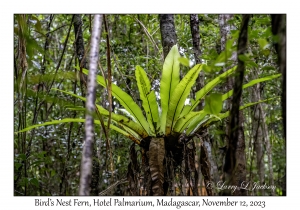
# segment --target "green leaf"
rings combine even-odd
[[[64,118],[66,119],[56,120],[55,120],[47,122],[40,124],[33,125],[21,130],[15,133],[18,133],[28,131],[34,128],[45,126],[58,124],[65,123],[77,122],[78,123],[84,123],[85,121],[85,119],[73,118]],[[136,138],[123,130],[113,125],[109,125],[111,126],[110,128],[116,131],[133,140],[133,139],[138,142],[140,141],[136,139]],[[130,119],[125,118],[127,117],[121,118],[124,116],[120,116],[119,120],[122,121],[124,121],[124,118],[128,120]],[[101,124],[99,120],[94,120],[94,123],[99,125]],[[124,125],[121,121],[122,126],[125,126],[126,122]],[[107,125],[107,122],[104,122],[105,125]],[[130,121],[132,122],[131,119]]]
[[[266,66],[262,67],[262,70],[274,70],[276,69],[272,66]]]
[[[238,56],[239,60],[243,61],[244,62],[250,61],[250,57],[249,59],[246,55],[242,54]]]
[[[82,107],[76,107],[78,106],[72,107],[68,106],[67,108],[66,106],[66,109],[74,111],[86,111],[86,109]]]
[[[188,114],[191,107],[191,105],[185,105],[183,108],[183,109],[179,117],[180,118]]]
[[[221,112],[223,103],[222,102],[222,94],[216,93],[211,93],[210,95],[206,96],[205,101],[204,111],[209,114],[211,114],[215,115]]]
[[[137,123],[121,115],[120,115],[113,113],[112,113],[111,117],[113,121],[122,126],[125,126],[131,129],[135,132],[140,136],[143,138],[144,138],[148,137],[148,133]],[[106,112],[109,112],[103,108]]]
[[[186,131],[186,135],[189,135],[198,129],[201,125],[212,117],[212,116],[207,115],[207,113],[203,111],[204,112],[197,112],[199,113],[192,118],[191,119]]]
[[[212,73],[212,67],[205,64],[203,64],[203,67],[202,67],[205,73]]]
[[[217,122],[227,117],[228,117],[230,112],[228,110],[227,112],[218,114],[218,115],[208,120],[208,121],[201,125],[202,126],[198,129],[205,129]],[[278,97],[273,97],[275,98],[264,99],[266,100],[261,100],[257,102],[255,102],[249,103],[243,106],[240,106],[239,110],[242,110],[251,106],[261,103],[267,102],[273,100],[277,98],[280,98]]]
[[[255,23],[258,24],[265,25],[269,25],[270,23],[270,18],[266,17],[268,18],[264,17],[261,17],[263,18],[256,19]]]
[[[270,50],[269,49],[265,49],[261,52],[266,56],[269,56],[270,52]]]
[[[258,83],[270,80],[277,78],[281,76],[281,74],[274,74],[276,75],[271,75],[266,77],[260,78],[253,80],[252,80],[248,83],[243,85],[242,88],[245,89],[254,85]],[[226,93],[222,95],[222,101],[226,100],[228,98],[233,95],[233,90],[231,90]]]
[[[15,163],[14,165],[17,171],[18,168],[22,166],[22,164],[20,163]]]
[[[214,63],[214,66],[224,66],[227,59],[230,58],[229,55],[228,56],[224,50],[223,53],[222,51],[216,59]]]
[[[32,178],[31,180],[30,178],[30,183],[37,187],[39,187],[39,182],[36,178]]]
[[[44,151],[40,151],[42,152],[37,153],[37,157],[42,159],[43,157],[44,159],[44,155],[48,152]]]
[[[261,39],[263,38],[259,39],[258,38],[258,42],[261,49],[262,50],[266,49],[268,46],[268,41],[265,39]]]
[[[182,111],[185,101],[191,90],[191,89],[195,82],[202,68],[200,64],[198,64],[193,67],[185,76],[180,82],[175,89],[175,93],[171,98],[167,115],[166,131],[166,135],[170,134],[172,129],[175,124],[176,121],[179,117]]]
[[[180,63],[178,59],[180,58],[180,54],[179,54],[177,45],[174,45],[171,49],[166,58],[164,63],[163,68],[160,85],[160,90],[161,110],[162,108],[161,115],[161,133],[165,133],[166,122],[169,105],[170,101],[173,96],[174,91],[180,80],[180,73],[179,75],[180,67]]]
[[[144,69],[139,66],[136,66],[136,69],[135,73],[138,87],[140,94],[140,99],[142,100],[143,104],[142,104],[144,109],[146,113],[148,123],[150,127],[151,132],[155,135],[155,129],[156,131],[159,126],[159,122],[160,124],[159,118],[158,107],[156,99],[155,92],[151,91],[151,87],[150,82],[148,78]],[[154,125],[158,126],[154,128]]]
[[[232,37],[236,39],[239,37],[239,32],[241,31],[237,30],[231,30]]]
[[[191,110],[195,109],[198,104],[208,92],[209,92],[217,85],[221,82],[225,81],[225,79],[233,74],[233,73],[236,69],[236,67],[233,67],[233,68],[229,70],[218,76],[207,84],[200,90],[197,92],[196,93],[196,98],[194,103],[192,103]]]
[[[246,62],[246,66],[247,64],[248,66],[258,68],[258,66],[254,61],[250,60],[251,61]]]
[[[250,30],[249,39],[257,39],[259,36],[259,30]]]
[[[20,182],[20,185],[23,186],[28,186],[29,179],[27,178],[22,178]]]
[[[36,21],[35,26],[36,30],[39,32],[41,32],[41,23],[38,18],[34,15],[32,15],[31,18],[32,19]]]
[[[43,123],[30,126],[23,129],[15,133],[18,133],[28,131],[33,129],[36,128],[44,126],[53,125],[62,123],[77,122],[85,122],[85,119],[78,119],[68,118],[64,118],[66,119],[59,120],[55,120]]]
[[[174,132],[181,133],[186,129],[194,118],[200,115],[207,114],[203,111],[205,110],[200,110],[202,111],[194,112],[190,112],[186,115],[181,117],[182,118],[179,118],[174,127]]]
[[[22,160],[26,160],[26,155],[24,154],[19,154],[18,158],[20,158]]]
[[[149,125],[143,114],[141,109],[134,101],[130,95],[129,95],[124,91],[120,88],[114,84],[112,84],[112,94],[115,98],[119,99],[118,100],[121,104],[135,119],[138,124],[142,126],[145,131],[150,135],[154,135],[150,132]],[[97,83],[103,86],[104,87],[106,87],[106,83],[103,77],[98,75],[97,76]],[[88,70],[86,69],[82,69],[82,72],[87,75],[88,75]]]
[[[149,135],[148,134],[143,128],[140,124],[136,123],[132,120],[131,120],[124,116],[113,113],[111,113],[111,117],[113,121],[120,125],[129,127],[129,128],[133,130],[139,135],[143,138],[145,138]],[[109,116],[109,111],[105,109],[101,106],[96,104],[96,106],[101,115]],[[86,101],[86,98],[79,96],[71,92],[69,92],[53,88],[55,90],[71,95],[80,99],[84,101]]]
[[[245,62],[245,64],[251,67],[255,67],[258,68],[258,65],[246,55],[239,55],[239,59],[244,62]]]
[[[234,39],[230,39],[226,41],[226,50],[230,50],[232,48],[234,41]]]
[[[181,57],[178,59],[181,64],[187,67],[191,66],[190,65],[190,62],[188,58],[182,57]]]
[[[44,158],[43,160],[36,161],[31,163],[31,166],[40,166],[40,164],[45,163],[45,162]]]
[[[143,138],[133,130],[129,127],[123,126],[125,125],[120,124],[119,126],[121,126],[124,130],[117,128],[119,129],[118,132],[124,135],[125,136],[126,136],[135,142],[135,143],[140,144],[140,140],[144,139]]]
[[[51,170],[51,177],[55,176],[56,172],[55,170]]]

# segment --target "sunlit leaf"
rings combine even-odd
[[[52,125],[64,123],[72,123],[70,122],[84,123],[85,121],[85,119],[73,118],[64,118],[66,119],[56,120],[55,120],[48,122],[43,123],[30,126],[15,133],[19,133],[31,130],[39,127]],[[134,141],[139,143],[139,140],[134,137],[125,131],[113,125],[111,125],[111,129],[112,129],[124,135],[131,139],[135,139],[136,140]],[[94,120],[94,123],[100,125],[100,121],[98,120]],[[105,125],[107,124],[105,121]],[[122,121],[123,119],[119,120]]]
[[[252,86],[258,83],[270,80],[277,78],[281,76],[281,74],[274,74],[276,75],[271,75],[266,77],[260,78],[253,80],[248,83],[243,85],[242,88],[244,89]],[[228,98],[233,95],[233,90],[231,90],[226,93],[222,95],[222,101],[226,100]]]
[[[218,76],[214,79],[205,85],[202,89],[197,92],[196,93],[196,98],[194,104],[193,102],[190,110],[192,110],[196,108],[196,107],[206,94],[210,92],[215,86],[224,81],[225,81],[226,78],[232,75],[232,74],[236,69],[236,67],[233,67],[233,68],[229,70]]]
[[[208,127],[221,120],[229,116],[230,112],[228,110],[227,112],[218,114],[217,117],[214,117],[212,118],[202,125],[202,129],[208,128]],[[261,101],[245,104],[247,105],[240,106],[239,110],[242,110],[251,106],[261,103],[267,102],[273,100],[277,98],[278,100],[278,97],[273,97],[275,98],[264,99],[266,100],[259,100]]]
[[[126,126],[133,130],[139,135],[144,138],[145,138],[149,135],[148,134],[141,126],[141,125],[130,119],[124,116],[113,113],[111,113],[111,117],[113,121],[114,121],[118,124],[123,125],[121,126]],[[109,116],[109,111],[105,109],[101,106],[96,104],[96,106],[101,115]],[[55,90],[71,95],[80,99],[84,101],[86,101],[86,98],[79,96],[71,92],[69,92],[52,88]]]
[[[134,101],[130,95],[129,95],[119,87],[114,84],[112,84],[112,94],[115,98],[119,99],[118,100],[121,104],[135,119],[138,124],[142,126],[145,131],[149,134],[151,134],[148,122],[147,121],[143,114],[141,109]],[[106,83],[103,77],[98,75],[97,76],[97,82],[104,87],[106,87]],[[82,72],[87,75],[88,75],[88,70],[86,69],[82,69]]]
[[[204,111],[209,114],[213,114],[215,115],[221,112],[222,108],[222,94],[216,93],[211,93],[211,94],[205,97],[205,102]]]
[[[173,95],[174,91],[180,80],[179,72],[180,68],[180,63],[178,59],[180,58],[180,54],[179,54],[177,45],[174,45],[171,49],[166,58],[164,63],[163,68],[160,84],[160,90],[161,110],[162,108],[161,117],[161,133],[165,133],[166,122],[169,105],[171,99]]]
[[[150,82],[143,68],[139,66],[136,66],[136,70],[135,72],[137,83],[139,89],[140,95],[141,100],[143,101],[142,105],[146,114],[148,123],[149,123],[150,129],[154,136],[155,134],[155,129],[156,131],[158,126],[159,127],[159,122],[160,124],[159,118],[158,107],[155,94],[154,91],[151,91],[151,87]],[[154,128],[154,124],[157,127]]]
[[[183,65],[187,67],[189,67],[190,63],[189,59],[184,57],[180,57],[179,59],[178,57],[179,62]]]
[[[258,42],[261,49],[264,50],[267,46],[268,48],[268,41],[265,39],[260,38],[259,40],[258,38]]]
[[[176,120],[178,119],[180,115],[187,97],[190,93],[191,89],[195,82],[201,70],[202,69],[200,64],[198,64],[191,69],[180,82],[175,89],[174,93],[175,93],[171,98],[167,115],[166,130],[166,135],[170,134],[172,129],[175,124]]]

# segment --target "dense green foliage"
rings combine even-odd
[[[226,44],[226,48],[222,53],[218,49],[220,34],[216,15],[199,15],[203,65],[194,65],[192,46],[188,15],[175,15],[175,24],[178,38],[179,52],[173,48],[170,52],[178,68],[173,76],[168,75],[168,58],[163,63],[159,26],[157,15],[106,15],[108,30],[103,32],[100,49],[99,74],[97,78],[98,86],[96,100],[98,111],[95,115],[96,133],[96,147],[95,158],[100,165],[99,176],[99,187],[100,193],[116,181],[125,179],[128,163],[130,139],[137,143],[148,136],[167,135],[173,132],[181,133],[185,130],[188,135],[193,134],[201,124],[204,128],[210,127],[209,132],[217,165],[221,172],[223,154],[220,148],[225,146],[224,129],[224,120],[229,114],[226,109],[226,101],[232,94],[231,90],[222,91],[222,85],[230,74],[234,74],[233,61],[229,59],[236,50],[236,44],[241,16],[235,14],[230,23],[235,28],[231,32]],[[78,190],[83,134],[84,110],[84,87],[80,86],[79,72],[87,73],[87,70],[81,68],[75,53],[75,38],[71,15],[16,15],[14,24],[15,28],[15,90],[14,94],[15,108],[14,166],[15,195],[76,195]],[[269,167],[268,151],[264,150],[265,182],[269,183],[269,168],[273,167],[277,195],[282,195],[281,180],[285,173],[285,151],[282,133],[280,97],[281,86],[276,61],[276,54],[272,46],[272,36],[269,15],[254,15],[249,27],[249,54],[241,58],[247,65],[242,107],[253,106],[244,110],[244,129],[245,133],[248,179],[253,182],[260,181],[257,174],[258,168],[255,161],[255,138],[253,126],[253,116],[257,107],[253,96],[254,92],[259,91],[265,116],[265,132],[269,137],[272,147],[273,165]],[[111,52],[112,94],[112,113],[109,112],[110,100],[107,96],[106,82],[108,65],[107,58],[107,41],[105,37],[108,32]],[[82,28],[86,54],[88,50],[90,36],[91,16],[82,15]],[[196,90],[193,84],[202,68],[205,73],[205,88]],[[123,195],[126,191],[126,184],[121,184],[108,195]],[[203,111],[196,109],[199,103],[205,103]],[[180,63],[182,64],[183,73],[178,72]],[[228,72],[219,74],[224,67]],[[16,132],[26,128],[28,132]],[[169,97],[174,91],[179,94]],[[256,190],[252,195],[260,195]],[[135,120],[128,121],[131,115]],[[261,87],[255,90],[259,82]],[[129,117],[123,116],[125,111]],[[32,124],[39,129],[33,129]],[[167,80],[175,78],[172,82]]]

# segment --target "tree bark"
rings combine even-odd
[[[86,75],[81,72],[82,68],[87,68],[88,63],[87,62],[83,36],[81,15],[79,14],[75,14],[73,23],[75,35],[75,41],[76,55],[78,59],[79,63],[80,70],[79,75],[80,81],[80,85],[82,96],[85,97],[85,93],[84,88],[86,83],[87,77]],[[94,158],[93,161],[92,166],[93,164],[92,171],[91,192],[91,194],[95,196],[99,194],[98,188],[99,176],[99,172],[100,168],[99,163],[96,158]],[[93,152],[93,157],[96,157],[97,157],[97,149],[94,145]]]
[[[193,47],[194,56],[195,60],[195,64],[200,64],[202,63],[201,58],[202,52],[201,54],[200,45],[200,37],[199,26],[199,22],[198,15],[196,14],[191,14],[190,17],[190,24],[192,37]],[[204,73],[205,72],[201,71],[197,79],[196,88],[196,92],[202,88],[203,86],[204,88]],[[199,103],[198,108],[200,111],[203,107],[202,103]]]
[[[262,117],[265,113],[261,110],[259,105],[258,105],[254,108],[253,113],[253,119],[252,123],[253,127],[253,133],[255,146],[256,158],[256,164],[258,171],[258,175],[260,184],[264,184],[265,180],[264,178],[265,174],[264,161],[264,144],[263,140],[262,121]],[[259,88],[260,90],[260,86],[261,85],[257,84],[253,92],[253,100],[251,101],[259,101],[261,100],[260,93]],[[260,188],[260,192],[263,197],[265,193],[265,190]]]
[[[199,167],[203,176],[205,185],[206,187],[207,194],[210,196],[215,195],[214,189],[209,186],[213,183],[217,183],[219,181],[217,169],[216,164],[213,158],[212,153],[212,146],[209,140],[207,140],[207,131],[203,132],[205,136],[203,137],[202,138],[201,149],[201,153],[199,161]],[[201,58],[200,41],[199,22],[198,15],[196,14],[191,14],[190,17],[190,23],[193,45],[193,50],[196,64],[201,64]],[[204,73],[205,72],[201,71],[197,79],[196,88],[196,92],[200,90],[204,87]],[[197,110],[202,110],[204,105],[200,102],[197,108],[199,109]]]
[[[82,22],[81,15],[79,14],[75,14],[73,23],[75,35],[75,40],[76,54],[79,62],[80,72],[79,71],[80,85],[81,91],[83,95],[83,97],[85,97],[84,86],[86,84],[87,76],[82,73],[82,68],[87,68],[87,62],[86,55],[85,51],[84,44],[82,29]]]
[[[245,144],[243,132],[243,127],[242,127],[239,115],[239,110],[240,102],[242,94],[242,89],[245,67],[245,63],[239,59],[235,79],[233,93],[232,106],[230,112],[230,120],[229,118],[230,125],[229,134],[229,138],[225,160],[224,170],[226,178],[225,178],[229,185],[240,186],[242,182],[246,180],[246,173],[245,166],[246,168],[245,149]],[[238,41],[238,46],[237,50],[238,52],[238,56],[245,54],[247,42],[248,24],[251,15],[243,15],[243,18],[241,26],[240,33]],[[235,190],[231,195],[246,195],[247,191],[245,190],[241,189],[239,190]]]
[[[87,114],[86,112],[85,131],[85,139],[82,156],[81,163],[80,185],[79,188],[79,195],[90,195],[91,174],[93,155],[93,150],[94,128],[94,120],[92,115],[95,111],[95,104],[96,78],[97,65],[99,54],[99,46],[101,34],[102,15],[95,15],[93,25],[92,35],[91,42],[90,59],[88,79],[87,95],[86,106]]]
[[[269,182],[270,186],[275,186],[274,183],[273,163],[272,156],[272,149],[271,140],[270,140],[268,128],[266,122],[265,115],[262,115],[262,125],[265,142],[268,159],[269,165],[268,163],[269,171]],[[264,113],[262,106],[262,104],[258,104],[258,106],[260,110],[261,113]],[[275,191],[272,190],[271,193],[274,197],[275,194]]]
[[[272,33],[276,36],[277,36],[278,40],[275,44],[275,48],[278,55],[278,63],[280,72],[282,75],[282,112],[283,118],[284,136],[285,140],[286,138],[286,15],[272,15]]]
[[[163,187],[164,181],[164,163],[163,165],[165,154],[165,147],[164,138],[152,138],[150,142],[149,149],[149,163],[150,171],[152,182],[152,191],[151,195],[156,196],[160,196],[164,195],[164,191]]]
[[[221,52],[225,50],[226,44],[227,39],[228,41],[228,35],[229,37],[230,31],[231,29],[229,23],[228,25],[227,21],[232,18],[233,15],[229,14],[221,14],[218,16],[219,22],[221,38],[220,49]],[[219,51],[218,53],[220,53]]]
[[[191,14],[190,17],[190,24],[192,39],[194,56],[195,60],[195,65],[197,64],[201,64],[201,58],[200,39],[199,21],[198,14]],[[196,154],[195,158],[197,162],[196,167],[197,172],[199,176],[199,180],[197,180],[197,184],[201,179],[201,169],[204,172],[209,170],[210,169],[206,168],[207,164],[202,160],[206,159],[207,161],[211,160],[205,155],[207,154],[205,149],[201,143],[200,144],[201,150],[201,154],[199,158]],[[204,73],[205,72],[201,71],[197,79],[196,85],[196,89],[194,91],[194,96],[197,91],[198,91],[204,87]],[[200,102],[197,107],[200,111],[203,107],[203,106],[202,102]],[[205,178],[204,182],[207,183],[213,180],[209,180]],[[203,172],[202,175],[204,176]],[[208,195],[210,195],[209,192]]]
[[[193,50],[195,59],[195,63],[198,64],[202,63],[201,60],[201,53],[202,55],[200,48],[200,40],[199,23],[198,14],[191,14],[190,17],[190,23],[192,38],[193,46]]]
[[[278,55],[278,61],[279,69],[282,75],[282,96],[281,98],[282,112],[283,128],[284,132],[285,148],[284,153],[286,150],[286,15],[278,14],[273,14],[272,16],[271,14],[272,26],[272,32],[278,39],[276,43],[275,41],[275,48]],[[286,175],[284,175],[282,182],[283,184],[283,195],[286,195]],[[286,168],[285,170],[285,174],[286,174]]]
[[[206,136],[202,137],[201,152],[200,160],[201,170],[202,174],[204,178],[204,181],[207,193],[208,196],[212,196],[216,195],[215,189],[214,188],[215,184],[219,182],[219,175],[216,164],[213,157],[212,146],[211,144],[206,135]]]
[[[175,27],[174,19],[174,15],[172,14],[161,14],[159,15],[160,25],[161,36],[163,49],[164,58],[167,56],[170,50],[177,42],[177,37]]]
[[[81,15],[79,14],[75,14],[74,16],[73,27],[74,25],[75,38],[76,54],[79,61],[79,66],[85,68],[87,68],[87,61],[85,53],[84,41],[83,37],[82,28],[82,22]]]

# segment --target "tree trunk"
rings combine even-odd
[[[228,37],[230,33],[231,28],[229,24],[227,23],[229,19],[231,19],[233,15],[229,14],[222,14],[218,16],[220,29],[221,39],[220,48],[221,52],[225,50],[226,44],[227,39],[228,41]]]
[[[141,169],[137,159],[137,153],[132,145],[130,149],[130,162],[128,166],[127,179],[129,183],[128,188],[128,194],[136,196],[140,195],[147,196],[162,196],[166,195],[170,196],[179,195],[189,195],[198,196],[198,190],[197,182],[198,178],[198,173],[195,166],[195,152],[196,150],[195,143],[184,135],[182,135],[175,137],[155,137],[147,138],[141,141],[141,156],[142,158]]]
[[[200,39],[199,26],[199,22],[198,15],[196,14],[191,14],[190,17],[190,23],[191,31],[193,46],[193,50],[195,59],[195,63],[198,64],[202,63],[201,60],[201,53],[202,55],[200,48]]]
[[[272,30],[273,34],[277,36],[278,40],[275,43],[275,48],[278,55],[278,63],[280,72],[282,75],[282,95],[281,99],[282,111],[282,117],[284,134],[285,146],[284,152],[286,152],[286,15],[278,14],[274,14],[276,15],[271,15],[272,19]],[[283,185],[283,195],[286,195],[286,168],[285,170],[285,174],[282,181]]]
[[[164,181],[164,167],[165,147],[164,138],[152,138],[150,142],[149,149],[149,164],[151,177],[152,193],[150,193],[154,196],[159,196],[164,195],[164,191],[163,187]]]
[[[240,179],[240,183],[236,184],[239,186],[242,181],[246,181],[246,164],[245,151],[244,153],[245,147],[244,132],[242,126],[238,130],[238,141],[236,145],[236,153],[235,153],[238,157],[239,164],[240,168],[240,172],[234,175],[236,183]],[[234,16],[227,14],[225,15],[219,15],[219,23],[221,36],[220,51],[219,53],[226,50],[226,43],[229,37],[230,32],[233,28],[227,22]],[[227,180],[228,176],[225,170],[228,166],[228,161],[229,163],[228,157],[229,157],[228,153],[230,141],[229,138],[226,139],[227,145],[227,153],[225,156],[223,170],[225,174],[224,179]],[[233,89],[233,78],[228,77],[226,84],[223,89],[224,92],[226,92]],[[235,103],[235,99],[229,98],[226,104],[226,110],[232,110],[232,104]],[[230,121],[226,125],[226,136],[229,137],[231,128],[230,125]],[[239,123],[242,124],[244,120],[243,119],[243,113],[241,112],[238,117],[239,117]],[[233,54],[231,58],[228,58],[231,62],[236,63],[236,55]],[[225,72],[228,69],[228,66],[224,66],[221,72]],[[237,195],[241,194],[241,191],[235,191],[233,195]],[[230,194],[230,192],[225,192],[225,194]],[[231,66],[229,68],[233,68]],[[247,192],[243,192],[242,194]]]
[[[278,40],[276,41],[275,42],[275,48],[278,55],[278,63],[280,71],[282,75],[282,109],[283,121],[284,135],[284,139],[286,139],[286,15],[272,15],[272,31],[275,36],[277,36]]]
[[[272,149],[271,140],[270,140],[268,128],[266,122],[265,115],[262,115],[262,125],[265,142],[268,159],[269,165],[268,163],[269,171],[269,181],[270,186],[275,186],[274,183],[273,163],[272,156]],[[262,106],[262,104],[258,104],[258,106],[260,110],[261,113],[264,113]],[[275,191],[272,190],[271,193],[274,197],[275,194]]]
[[[204,181],[207,193],[208,196],[212,196],[216,195],[215,188],[214,189],[215,184],[219,182],[219,175],[218,171],[217,166],[213,157],[212,149],[213,149],[211,144],[207,137],[207,135],[205,135],[202,139],[201,152],[200,161],[201,167],[201,171],[204,178]]]
[[[75,41],[76,53],[79,63],[80,70],[79,75],[80,81],[80,85],[82,96],[85,97],[85,93],[84,88],[86,84],[87,78],[87,76],[81,72],[82,68],[88,68],[87,65],[86,53],[85,51],[83,35],[82,28],[82,22],[81,15],[79,14],[75,14],[73,23],[75,35]],[[99,172],[100,168],[99,163],[96,157],[97,157],[97,150],[96,145],[94,145],[93,152],[93,160],[91,187],[91,195],[95,196],[99,194],[98,188],[99,176]]]
[[[260,184],[264,184],[265,182],[264,175],[265,177],[264,158],[264,144],[263,140],[262,121],[262,117],[265,113],[261,111],[258,104],[253,110],[253,119],[252,123],[253,127],[254,145],[255,150],[256,154],[256,164],[258,171],[258,175]],[[259,101],[261,100],[260,95],[260,86],[261,85],[257,84],[253,92],[253,100],[251,101]],[[260,188],[260,192],[263,197],[265,193],[265,190]]]
[[[193,47],[194,56],[195,60],[195,64],[201,64],[201,56],[202,54],[200,48],[200,39],[199,26],[199,22],[198,15],[196,14],[191,14],[190,17],[190,24],[192,37]],[[196,92],[204,87],[204,73],[205,72],[201,71],[197,79],[196,88],[195,92]],[[202,102],[201,104],[200,102],[197,108],[200,110],[203,108]]]
[[[82,73],[82,68],[87,68],[87,62],[86,55],[85,51],[84,44],[82,29],[82,24],[81,15],[79,14],[75,14],[73,23],[75,35],[75,40],[76,54],[79,62],[80,72],[79,71],[80,85],[81,91],[83,95],[81,96],[85,97],[85,95],[84,86],[86,85],[87,77],[87,76]]]
[[[197,64],[201,64],[201,53],[202,55],[200,48],[200,40],[199,23],[198,14],[191,14],[190,17],[190,24],[192,39],[194,56],[195,60],[195,65]],[[199,181],[201,180],[201,170],[203,170],[202,175],[204,176],[203,172],[209,170],[209,169],[205,167],[208,165],[203,162],[204,159],[208,161],[212,159],[207,158],[206,153],[206,149],[203,145],[203,144],[199,143],[199,147],[201,147],[201,153],[199,158],[196,153],[195,157],[197,161],[196,166],[197,172],[199,176],[199,180],[197,180],[197,186]],[[205,72],[201,71],[197,79],[196,85],[196,89],[192,91],[195,96],[195,93],[204,87],[204,73]],[[200,111],[203,107],[203,106],[202,102],[200,102],[197,107]],[[213,180],[207,179],[206,178],[207,176],[204,177],[204,182],[207,183]],[[208,195],[210,195],[209,192]]]
[[[82,21],[81,16],[80,14],[76,14],[75,13],[74,18],[73,27],[74,25],[75,38],[76,54],[79,62],[79,66],[85,68],[87,68],[87,62],[85,50],[83,37],[82,28]]]
[[[161,14],[159,15],[160,23],[160,27],[161,35],[163,50],[164,58],[167,56],[170,50],[177,42],[177,37],[175,29],[174,19],[174,15],[172,14]]]
[[[243,128],[241,124],[239,113],[239,107],[242,93],[242,89],[245,67],[245,65],[243,61],[239,59],[235,79],[233,93],[232,106],[230,112],[229,120],[230,124],[229,134],[229,138],[225,160],[224,168],[226,183],[227,181],[228,185],[240,186],[242,182],[246,180],[246,169],[245,148],[245,144],[243,132]],[[251,15],[243,15],[240,33],[238,41],[238,56],[245,54],[247,42],[248,24]],[[241,189],[240,190],[236,190],[230,195],[246,195],[248,191]],[[225,193],[228,194],[228,192]]]
[[[94,124],[93,113],[95,113],[95,101],[96,81],[96,77],[97,65],[99,54],[99,45],[101,35],[102,15],[95,15],[91,41],[90,59],[88,80],[87,95],[86,106],[87,114],[86,112],[85,131],[85,138],[82,156],[81,163],[80,185],[79,188],[79,195],[90,195],[90,188],[92,172],[93,151],[94,131]]]
[[[203,131],[201,146],[201,152],[199,160],[200,170],[203,176],[205,185],[206,187],[207,195],[211,196],[215,194],[214,190],[209,186],[213,183],[217,183],[219,180],[216,164],[213,158],[212,153],[212,146],[209,140],[207,140],[207,135],[208,135],[207,131]],[[190,14],[190,23],[193,45],[193,50],[195,59],[195,63],[198,64],[202,63],[201,60],[200,39],[199,26],[199,20],[197,14]],[[201,71],[197,79],[196,88],[195,93],[204,87],[204,73],[205,72]],[[203,104],[202,105],[201,101],[197,107],[198,111],[203,109]],[[199,159],[196,157],[197,161]]]

